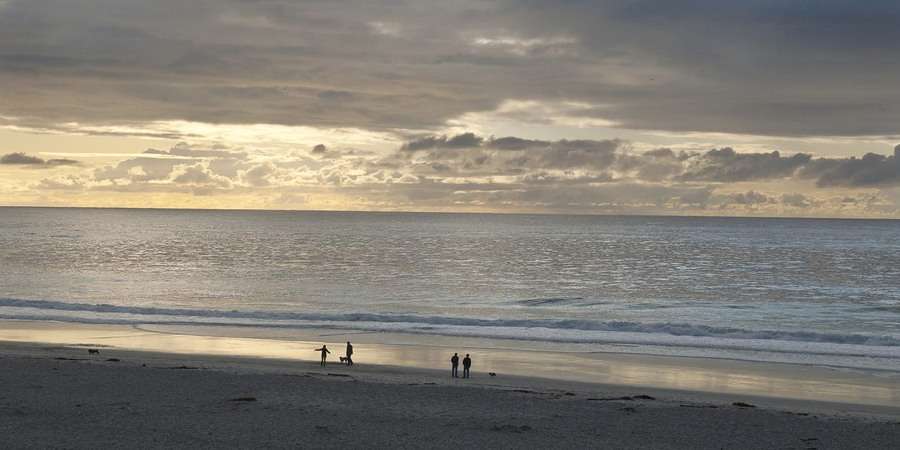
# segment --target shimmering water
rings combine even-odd
[[[630,343],[655,346],[868,356],[895,362],[900,353],[900,221],[440,214],[0,208],[0,316],[94,322],[221,323],[284,327],[321,326],[578,343]]]

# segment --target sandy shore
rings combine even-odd
[[[858,377],[844,371],[824,371],[802,367],[773,367],[724,361],[656,361],[619,355],[591,356],[628,373],[657,370],[657,376],[633,376],[635,380],[676,379],[680,368],[689,373],[709,370],[724,389],[685,390],[682,382],[642,385],[611,371],[606,378],[577,371],[581,377],[523,377],[501,372],[495,378],[485,375],[493,364],[526,364],[515,357],[476,360],[483,365],[472,380],[454,380],[443,370],[430,370],[415,366],[433,364],[425,355],[446,353],[436,341],[421,345],[393,346],[381,338],[356,336],[361,363],[351,369],[335,364],[322,369],[315,361],[307,340],[284,343],[292,354],[308,355],[300,359],[258,354],[260,345],[278,354],[270,340],[227,337],[232,331],[218,330],[222,336],[192,336],[139,329],[28,322],[2,322],[0,352],[0,448],[196,447],[432,448],[601,448],[895,448],[900,442],[900,409],[896,401],[897,382],[891,377]],[[782,389],[762,390],[758,384],[770,374],[773,386],[786,383],[781,378],[795,376],[798,386],[822,389],[821,399],[774,395]],[[882,402],[834,402],[853,389],[863,389],[862,400],[879,389],[888,394]],[[528,354],[532,365],[542,368],[552,357]],[[42,344],[11,341],[35,337],[34,329],[43,329]],[[728,379],[740,371],[750,371],[746,378]],[[127,345],[130,339],[143,339],[143,345]],[[101,351],[92,355],[79,343]],[[403,365],[383,364],[387,359]],[[748,382],[747,389],[734,388]]]
[[[100,349],[100,355],[89,355],[85,349],[32,344],[0,343],[0,448],[194,447],[444,448],[895,448],[900,439],[900,417],[823,414],[801,409],[788,410],[733,405],[738,401],[749,403],[753,398],[687,400],[672,391],[518,378],[451,381],[441,372],[384,366],[346,368],[336,365],[321,369],[313,362],[169,354]]]
[[[376,367],[395,366],[400,374],[419,369],[446,369],[452,352],[471,353],[475,361],[474,374],[479,381],[490,371],[499,374],[490,381],[536,379],[547,380],[556,385],[568,383],[636,387],[676,392],[682,398],[725,400],[742,396],[759,397],[754,402],[770,407],[796,409],[799,400],[806,409],[828,412],[895,415],[900,407],[900,373],[892,371],[863,370],[811,365],[770,363],[725,359],[696,358],[626,353],[628,348],[612,352],[597,352],[594,348],[535,342],[387,333],[362,333],[350,330],[328,329],[291,329],[207,326],[78,324],[65,322],[0,320],[0,341],[35,342],[64,346],[77,346],[212,357],[233,356],[265,360],[286,360],[288,368],[300,361],[315,362],[319,355],[312,350],[326,343],[333,351],[332,359],[343,353],[344,342],[351,339],[356,346],[357,373]]]

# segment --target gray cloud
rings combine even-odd
[[[618,140],[560,140],[555,142],[508,137],[486,139],[470,132],[453,136],[428,136],[417,138],[402,145],[397,155],[400,164],[424,167],[447,174],[470,175],[523,175],[535,170],[559,170],[604,171],[611,168],[617,158],[617,152],[625,144]],[[382,161],[391,164],[392,160]]]
[[[769,153],[738,153],[728,147],[720,149],[714,149],[696,158],[692,158],[690,166],[681,178],[687,181],[709,181],[726,182],[747,181],[761,179],[785,178],[792,176],[797,169],[804,166],[812,159],[810,155],[800,153],[787,157],[783,157],[776,151]]]
[[[179,143],[168,150],[149,149],[138,156],[92,170],[83,176],[45,179],[37,187],[45,189],[88,189],[130,192],[169,192],[188,191],[200,195],[208,195],[240,188],[257,188],[269,186],[272,178],[277,175],[278,169],[271,162],[254,160],[246,152],[233,150],[223,146],[208,148]],[[313,160],[288,159],[282,162],[286,166],[300,167]]]
[[[492,137],[487,144],[488,147],[503,150],[525,150],[529,148],[540,147],[545,147],[551,144],[547,141],[525,139],[511,136],[494,139]]]
[[[33,167],[47,167],[71,165],[76,165],[80,162],[70,159],[52,159],[46,160],[39,157],[28,155],[22,152],[17,152],[4,155],[0,158],[0,165],[19,165]]]
[[[65,122],[120,123],[178,119],[217,123],[267,123],[375,129],[428,129],[467,112],[491,110],[507,99],[580,102],[603,106],[569,113],[614,121],[626,128],[789,135],[895,135],[900,121],[900,26],[900,6],[884,0],[869,1],[864,7],[849,1],[799,2],[693,0],[674,4],[666,0],[536,2],[531,0],[499,0],[495,2],[431,2],[409,9],[387,0],[326,2],[214,0],[179,1],[99,0],[13,0],[0,9],[0,84],[0,115],[15,117],[39,127]],[[393,32],[379,32],[370,25],[389,19]]]
[[[197,164],[190,166],[185,166],[181,167],[179,173],[173,174],[172,182],[175,184],[183,184],[210,188],[219,188],[228,189],[232,187],[232,181],[228,178],[215,173],[202,164]]]
[[[733,194],[728,197],[728,203],[730,203],[747,206],[755,206],[777,202],[777,200],[759,192],[753,191],[749,191],[747,192]]]
[[[413,140],[406,143],[402,146],[401,150],[412,152],[426,150],[446,148],[447,149],[479,147],[483,141],[483,138],[477,136],[473,133],[465,133],[449,137],[445,135],[441,136],[428,136]]]
[[[887,186],[900,184],[900,145],[895,147],[893,156],[887,156],[870,153],[861,158],[833,159],[819,159],[805,168],[802,174],[803,176],[817,178],[817,185],[821,187],[832,187],[836,186],[855,187]]]
[[[787,206],[798,208],[807,208],[814,205],[816,201],[805,195],[798,193],[794,193],[790,194],[786,194],[782,195],[781,199],[781,203]]]
[[[893,156],[869,154],[861,158],[814,158],[808,154],[783,155],[777,151],[765,153],[740,153],[729,147],[701,152],[677,152],[664,148],[643,152],[632,152],[626,142],[618,140],[561,140],[552,142],[511,137],[485,139],[470,133],[453,136],[427,136],[418,138],[403,145],[398,153],[399,166],[411,165],[447,175],[469,176],[482,175],[533,175],[549,170],[579,172],[600,179],[679,183],[729,183],[786,179],[814,179],[819,187],[864,187],[900,185],[900,145]],[[449,142],[466,143],[451,146]]]
[[[224,146],[216,146],[212,148],[200,148],[194,147],[186,143],[180,142],[168,150],[147,149],[143,154],[173,156],[189,158],[246,158],[247,154],[243,152],[236,152],[229,150]]]
[[[630,181],[661,183],[714,183],[721,184],[773,180],[814,180],[818,187],[845,187],[854,188],[900,186],[900,145],[895,148],[893,156],[869,154],[861,158],[816,158],[804,153],[784,155],[777,151],[765,153],[740,153],[729,147],[701,152],[678,152],[665,148],[635,153],[624,141],[562,140],[552,142],[515,137],[483,138],[469,132],[455,136],[424,136],[403,144],[394,159],[383,160],[379,163],[408,168],[421,175],[460,176],[519,176],[523,181],[574,180],[589,180],[593,183],[616,181]],[[734,199],[739,203],[752,197]],[[449,142],[460,143],[451,146]]]
[[[740,153],[728,148],[699,152],[677,151],[665,148],[636,152],[628,142],[617,140],[534,140],[516,137],[483,137],[470,132],[452,136],[421,136],[385,155],[328,149],[341,157],[322,157],[303,150],[264,156],[257,151],[219,146],[210,147],[178,144],[167,150],[152,149],[117,163],[71,175],[48,177],[34,186],[40,190],[190,193],[194,195],[246,194],[314,198],[318,193],[330,198],[349,198],[373,208],[474,208],[531,211],[634,213],[736,211],[749,214],[812,214],[821,209],[888,214],[896,210],[896,203],[885,193],[900,185],[895,163],[897,156],[872,155],[862,158],[813,158],[806,154],[784,155],[778,152]],[[803,192],[785,192],[783,186],[800,186]],[[877,188],[848,192],[847,188]]]

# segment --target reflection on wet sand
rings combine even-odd
[[[335,349],[329,360],[336,365],[346,340],[354,340],[354,359],[358,364],[400,366],[449,371],[449,358],[455,350],[472,354],[474,374],[496,373],[592,383],[644,386],[665,389],[763,396],[869,405],[899,406],[900,396],[896,374],[882,376],[860,371],[841,371],[820,367],[707,359],[618,354],[473,347],[471,340],[465,341],[466,347],[452,348],[459,340],[445,338],[422,343],[413,336],[400,337],[415,343],[397,344],[397,334],[391,340],[382,336],[332,330],[306,330],[296,333],[301,340],[233,336],[234,330],[220,330],[233,334],[224,336],[185,334],[174,332],[178,327],[150,326],[98,325],[21,321],[3,321],[0,340],[116,348],[167,353],[250,357],[291,360],[318,361],[319,355],[315,350],[324,343]],[[237,330],[253,336],[253,330]]]

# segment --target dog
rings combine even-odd
[[[489,376],[494,377],[497,375],[497,374],[493,372],[489,372]]]
[[[99,350],[95,349],[88,349],[88,353],[91,354],[95,354],[99,355]]]
[[[340,363],[345,364],[349,358],[343,356],[339,356]]]

